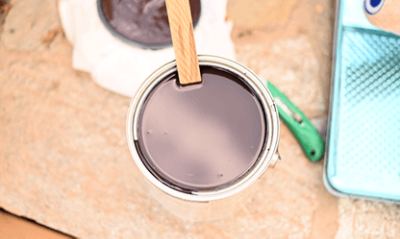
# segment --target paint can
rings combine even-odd
[[[146,158],[142,153],[141,145],[138,143],[139,139],[140,118],[146,101],[154,89],[167,77],[173,73],[176,73],[176,62],[174,61],[168,63],[161,67],[146,79],[132,100],[128,110],[127,121],[127,139],[129,148],[132,156],[137,166],[149,183],[151,192],[155,198],[159,201],[162,206],[174,214],[186,219],[197,221],[200,220],[211,220],[225,217],[238,210],[244,205],[255,187],[255,183],[264,173],[267,168],[275,166],[276,162],[280,159],[278,151],[279,135],[279,118],[276,106],[274,100],[263,81],[254,73],[249,69],[239,63],[220,57],[203,55],[198,57],[200,67],[211,67],[225,71],[235,75],[248,87],[250,88],[260,103],[265,124],[265,132],[262,144],[254,162],[248,170],[237,179],[224,185],[219,187],[196,190],[183,188],[173,182],[163,179],[149,166]]]
[[[159,1],[133,2],[106,0],[97,0],[97,10],[102,23],[111,34],[123,42],[135,47],[146,49],[157,50],[172,46],[172,40],[170,36],[165,5],[164,3]],[[190,0],[190,4],[192,9],[193,21],[193,27],[196,28],[201,16],[201,0]],[[145,34],[138,34],[142,35],[150,34],[149,29],[163,29],[169,33],[159,31],[154,33],[152,37],[153,38],[161,37],[164,39],[160,42],[151,42],[151,38],[142,40],[137,37],[128,36],[125,34],[131,34],[136,35],[137,32],[144,31]],[[140,21],[140,28],[132,28],[132,26],[136,26],[136,19],[138,22],[141,18],[149,20],[144,24]],[[151,9],[147,16],[142,13],[146,11],[146,5],[154,5],[149,9]],[[134,13],[136,11],[138,15],[143,14],[133,21]],[[149,14],[157,14],[154,19],[150,19],[151,15]],[[115,27],[110,21],[119,22]],[[121,4],[127,5],[123,8]],[[143,7],[138,4],[143,4]],[[136,3],[139,6],[135,6]],[[107,8],[106,5],[110,5]]]

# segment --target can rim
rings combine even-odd
[[[138,139],[137,128],[138,121],[141,108],[147,96],[151,91],[163,78],[176,70],[176,64],[175,60],[167,63],[159,68],[145,80],[131,101],[128,112],[126,132],[129,149],[134,160],[139,169],[151,183],[166,193],[170,195],[181,199],[193,201],[210,201],[225,198],[235,194],[245,189],[255,182],[265,171],[268,167],[278,147],[279,139],[279,118],[275,102],[272,96],[266,86],[257,75],[245,66],[237,62],[220,57],[205,55],[198,55],[199,65],[206,66],[212,66],[224,68],[244,78],[259,98],[264,110],[264,114],[267,124],[267,133],[265,142],[265,146],[260,153],[259,159],[256,162],[243,177],[230,184],[223,188],[212,190],[204,190],[193,192],[185,192],[169,187],[158,180],[146,167],[143,163],[136,149],[134,141]]]
[[[143,49],[158,50],[169,47],[172,47],[172,40],[168,42],[156,44],[147,44],[132,40],[128,38],[116,30],[109,22],[105,16],[105,15],[102,8],[101,3],[104,0],[96,0],[97,4],[97,11],[100,19],[102,23],[111,34],[115,37],[123,42],[132,46],[138,47]],[[202,14],[202,1],[198,0],[199,2],[199,13],[197,17],[193,22],[193,28],[195,29],[199,22]]]

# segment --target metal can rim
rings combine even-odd
[[[138,139],[137,130],[137,125],[141,108],[147,96],[150,92],[163,78],[176,70],[176,64],[175,60],[167,63],[159,68],[146,79],[140,87],[135,96],[133,97],[128,110],[126,133],[129,149],[134,160],[139,169],[150,182],[161,190],[170,195],[180,199],[200,202],[218,200],[231,196],[239,192],[253,184],[265,172],[277,150],[279,141],[279,118],[275,102],[272,96],[266,86],[257,75],[245,66],[237,62],[220,57],[207,55],[199,55],[198,58],[200,66],[212,66],[224,68],[242,77],[257,94],[263,106],[267,124],[268,133],[266,137],[266,145],[260,153],[260,156],[256,163],[244,176],[228,186],[219,189],[186,193],[170,187],[162,183],[153,176],[143,163],[135,147],[134,141]]]

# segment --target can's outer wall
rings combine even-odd
[[[161,67],[146,79],[133,99],[129,108],[127,120],[127,137],[129,149],[136,164],[149,183],[152,194],[159,202],[165,208],[174,214],[186,219],[197,221],[200,220],[211,220],[221,218],[229,215],[240,209],[251,197],[249,196],[255,187],[255,183],[264,173],[272,161],[277,158],[277,151],[279,140],[279,118],[274,99],[268,90],[264,82],[248,68],[236,62],[224,58],[212,56],[198,56],[200,66],[213,66],[228,70],[242,77],[254,91],[257,95],[264,110],[264,114],[266,121],[267,134],[265,138],[265,146],[260,153],[259,159],[247,173],[241,178],[228,186],[217,190],[193,192],[189,193],[180,191],[162,183],[147,169],[139,155],[134,142],[139,138],[137,132],[139,115],[145,100],[154,87],[166,76],[176,71],[176,62],[174,61],[168,63]]]
[[[238,193],[226,198],[215,200],[202,202],[198,202],[187,200],[180,199],[170,195],[161,190],[149,182],[150,188],[149,186],[150,192],[159,203],[166,209],[173,214],[184,219],[194,221],[204,221],[215,220],[223,218],[233,214],[241,210],[251,199],[250,195],[252,195],[256,187],[257,181],[250,186],[246,188]]]

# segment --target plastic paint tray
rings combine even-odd
[[[362,11],[362,0],[338,1],[338,10],[336,26],[335,55],[333,70],[330,114],[324,177],[326,187],[335,195],[393,202],[400,202],[400,37],[377,29],[368,22]]]

